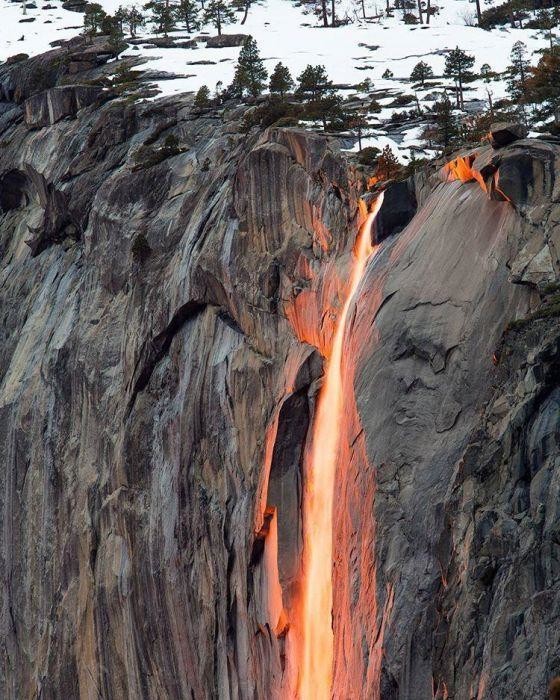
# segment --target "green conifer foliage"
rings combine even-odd
[[[230,88],[231,94],[238,97],[242,97],[246,94],[256,97],[261,94],[266,84],[267,76],[267,72],[260,56],[257,44],[253,37],[249,36],[245,41],[240,52],[234,78]]]

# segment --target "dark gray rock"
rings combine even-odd
[[[401,232],[405,227],[411,221],[417,210],[417,206],[416,188],[413,181],[409,179],[405,181],[389,183],[384,194],[384,201],[382,209],[376,219],[375,230],[376,241],[380,242],[390,236]]]
[[[225,48],[242,46],[248,35],[244,34],[230,34],[232,35],[224,34],[206,38],[206,46],[209,48]]]
[[[491,125],[490,132],[492,146],[496,148],[505,146],[517,140],[525,138],[528,132],[526,127],[522,123],[516,122],[499,122]]]

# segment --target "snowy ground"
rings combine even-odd
[[[431,66],[436,76],[442,76],[446,51],[458,46],[476,56],[475,72],[486,62],[499,73],[508,65],[511,46],[521,39],[532,53],[547,45],[547,39],[537,31],[503,28],[488,31],[465,25],[474,14],[475,4],[467,0],[439,0],[440,13],[432,18],[429,26],[405,25],[401,19],[402,11],[396,10],[393,17],[367,21],[360,20],[354,8],[360,4],[347,0],[340,4],[339,16],[348,15],[355,21],[335,29],[318,27],[317,19],[290,0],[262,0],[252,6],[246,25],[231,24],[223,32],[252,34],[256,39],[269,73],[278,61],[286,63],[295,78],[308,64],[323,64],[334,83],[353,86],[369,77],[375,89],[394,95],[413,92],[411,83],[407,82],[414,64],[423,59]],[[212,90],[218,82],[228,85],[233,76],[239,48],[208,49],[202,40],[196,49],[173,48],[167,49],[148,47],[152,29],[149,24],[141,36],[146,39],[146,46],[130,47],[123,54],[146,59],[144,69],[169,72],[183,77],[158,82],[162,95],[196,90],[204,83]],[[0,61],[16,53],[36,54],[48,49],[52,41],[71,37],[79,32],[83,16],[79,13],[63,10],[60,0],[38,1],[37,9],[28,9],[25,18],[19,1],[0,0]],[[371,118],[374,131],[364,144],[382,147],[387,143],[404,157],[408,156],[410,146],[420,145],[420,130],[416,127],[405,133],[400,144],[384,135],[385,125],[392,113],[404,109],[389,106],[393,97],[380,100],[382,111]],[[481,80],[469,85],[466,98],[486,100],[486,86]],[[114,12],[119,5],[138,4],[131,0],[98,0],[107,12]],[[418,91],[418,99],[425,105],[433,103],[433,93],[441,90],[441,86]],[[490,84],[494,101],[505,95],[505,82],[501,81]],[[378,15],[386,3],[369,0],[366,5],[368,15]],[[212,27],[203,27],[195,36],[216,34]],[[381,76],[388,67],[394,78],[385,81]],[[180,30],[170,35],[186,37],[188,33]],[[209,62],[204,65],[192,65],[200,61]],[[54,9],[43,9],[46,3]],[[20,22],[32,18],[34,22]]]

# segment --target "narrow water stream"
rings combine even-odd
[[[311,449],[304,486],[303,509],[304,549],[302,607],[302,650],[299,675],[299,700],[328,700],[331,696],[333,670],[332,589],[332,569],[333,499],[339,450],[341,419],[344,408],[344,396],[341,365],[347,317],[354,296],[362,279],[368,260],[376,252],[371,243],[374,222],[383,200],[382,192],[376,200],[360,230],[354,248],[350,279],[347,286],[347,296],[337,322],[323,385],[319,395],[313,430]]]

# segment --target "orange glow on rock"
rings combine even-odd
[[[465,156],[459,156],[455,159],[451,161],[444,166],[444,171],[447,181],[459,180],[464,183],[476,181],[484,192],[488,193],[488,188],[480,172],[472,167],[477,154],[476,152]]]
[[[446,164],[443,168],[443,174],[447,182],[458,180],[464,183],[476,181],[490,199],[498,201],[503,201],[513,204],[512,200],[505,194],[499,186],[499,169],[495,166],[491,169],[487,169],[486,180],[480,171],[473,167],[474,162],[477,156],[476,151],[466,156],[460,156]]]
[[[345,301],[337,321],[323,386],[319,395],[313,428],[311,450],[306,468],[303,499],[304,537],[301,634],[302,638],[298,689],[300,700],[330,700],[332,691],[334,642],[332,624],[333,591],[332,586],[333,544],[333,499],[339,451],[342,419],[345,408],[343,398],[342,361],[345,327],[351,303],[362,278],[368,261],[375,249],[371,242],[371,233],[375,218],[384,198],[380,193],[360,230],[353,251],[354,257]]]

